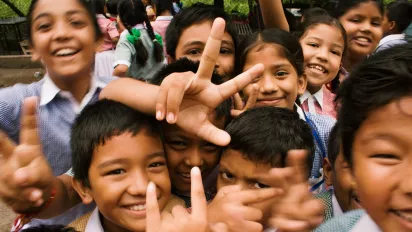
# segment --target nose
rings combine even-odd
[[[149,180],[147,174],[143,171],[137,171],[131,175],[130,176],[127,181],[128,181],[128,186],[127,191],[130,195],[135,196],[139,196],[137,195],[144,196],[145,196],[147,187],[149,182]]]
[[[361,26],[361,27],[360,31],[366,33],[370,33],[371,31],[371,23],[367,21],[365,21]]]
[[[186,158],[185,159],[185,164],[188,166],[193,167],[195,166],[200,167],[202,166],[204,162],[201,156],[201,152],[198,147],[193,149],[191,149],[189,153],[188,151]]]
[[[70,26],[62,22],[59,22],[55,24],[54,29],[54,34],[53,32],[54,37],[52,37],[56,40],[67,40],[71,35],[70,28],[69,28]]]
[[[321,50],[320,48],[316,56],[317,59],[322,62],[327,62],[328,60],[329,53],[329,49],[327,47],[323,47]]]
[[[264,94],[270,94],[274,92],[278,91],[278,87],[276,81],[276,79],[270,74],[264,74],[260,81],[259,80],[260,88],[260,92]]]

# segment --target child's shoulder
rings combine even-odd
[[[16,84],[10,87],[4,88],[0,90],[0,102],[3,104],[10,106],[15,105],[20,106],[23,100],[28,97],[35,96],[40,96],[41,90],[44,81],[43,79],[39,81],[29,84]]]
[[[67,226],[70,227],[74,229],[76,231],[80,232],[84,232],[86,228],[87,224],[93,213],[93,211],[87,213],[74,221]]]
[[[315,230],[313,231],[316,232],[348,232],[352,230],[352,229],[360,219],[365,213],[365,211],[363,210],[355,210],[344,214],[344,215],[337,217],[331,219],[323,224]]]

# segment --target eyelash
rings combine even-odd
[[[259,188],[269,188],[270,186],[257,182],[253,184],[250,186],[253,188],[261,189]]]
[[[289,74],[287,71],[277,71],[275,74],[276,76],[283,77]]]
[[[235,178],[234,177],[232,174],[225,172],[221,171],[220,173],[223,179],[228,180],[226,181],[231,181]]]
[[[150,163],[149,168],[156,168],[161,167],[166,165],[165,162],[156,162],[151,164]]]
[[[120,175],[125,173],[125,170],[121,169],[117,169],[113,170],[105,174],[106,175]],[[119,172],[121,173],[118,173]]]

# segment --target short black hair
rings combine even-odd
[[[150,83],[156,85],[160,85],[167,76],[173,73],[180,72],[191,72],[196,73],[199,67],[199,62],[195,62],[185,57],[171,63],[160,70],[150,81]],[[216,109],[216,119],[220,119],[224,118],[226,123],[226,124],[230,122],[231,116],[230,112],[232,108],[232,99],[229,98],[222,102]],[[213,84],[223,84],[223,77],[215,71],[212,75],[211,80]]]
[[[121,0],[109,0],[106,3],[108,13],[112,16],[115,15],[119,14],[118,13],[118,4],[119,4]]]
[[[397,33],[401,33],[406,30],[411,23],[412,19],[412,3],[407,1],[398,1],[400,0],[389,3],[386,9],[386,15],[388,18],[388,22],[394,21],[396,24]]]
[[[154,136],[160,136],[159,124],[155,118],[141,113],[119,102],[104,99],[86,107],[77,118],[73,124],[71,134],[72,164],[75,179],[80,181],[84,185],[90,187],[88,174],[94,150],[99,146],[104,145],[105,142],[113,137],[129,132],[135,135],[144,130],[147,134]]]
[[[329,136],[328,143],[328,148],[327,146],[328,152],[328,156],[329,162],[330,162],[333,169],[334,169],[336,160],[340,151],[341,143],[340,132],[339,123],[336,123],[332,129]]]
[[[233,119],[231,123],[225,128],[231,137],[231,140],[228,146],[223,149],[232,149],[241,152],[244,158],[255,163],[269,163],[274,167],[285,167],[287,155],[288,151],[294,149],[306,149],[308,153],[307,165],[311,171],[315,147],[311,129],[307,123],[301,119],[297,113],[284,108],[272,107],[258,107],[246,111],[239,116]]]
[[[302,48],[299,42],[296,37],[289,33],[283,30],[274,28],[276,29],[266,29],[262,31],[259,31],[245,37],[240,43],[238,47],[238,52],[239,56],[236,60],[235,69],[237,75],[243,72],[243,68],[245,64],[247,57],[248,53],[253,49],[259,46],[267,45],[277,45],[283,48],[284,55],[286,59],[290,62],[295,69],[299,77],[303,75],[304,70],[303,65],[304,60]]]
[[[312,17],[323,15],[329,15],[329,14],[325,9],[318,7],[313,7],[315,8],[311,8],[304,10],[302,17],[304,18],[304,22],[305,21]]]
[[[162,0],[155,3],[156,9],[156,16],[160,16],[163,12],[170,11],[171,14],[173,15],[175,13],[173,9],[173,1],[171,0]]]
[[[208,21],[212,23],[215,19],[219,17],[224,19],[226,23],[225,31],[230,34],[233,40],[236,48],[238,37],[237,31],[232,22],[230,18],[223,9],[214,6],[198,3],[184,9],[180,12],[174,16],[169,25],[166,32],[166,50],[168,55],[174,59],[176,58],[176,49],[180,38],[184,30],[191,26],[202,23]]]
[[[384,6],[382,0],[339,0],[338,2],[333,9],[330,10],[332,11],[331,14],[332,16],[338,19],[352,9],[359,6],[360,4],[365,3],[371,2],[375,2],[382,16],[383,16],[384,10]]]
[[[356,133],[371,112],[399,99],[408,96],[412,96],[412,44],[410,43],[405,45],[395,46],[373,55],[360,64],[342,84],[336,99],[338,104],[340,104],[340,109],[338,115],[338,121],[342,124],[341,133],[342,143],[345,160],[351,165],[353,164],[352,155],[353,157],[352,148]]]

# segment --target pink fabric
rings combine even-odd
[[[97,18],[98,23],[101,31],[102,31],[104,38],[104,43],[102,46],[102,48],[104,51],[111,50],[115,49],[116,46],[117,45],[112,42],[112,38],[119,37],[119,33],[115,25],[111,20],[106,18],[102,15],[98,15]]]
[[[334,100],[336,95],[328,90],[327,88],[323,87],[323,111],[320,105],[317,101],[315,101],[315,105],[316,113],[322,115],[327,115],[335,119],[336,119],[337,115],[337,113],[335,109],[335,105]],[[305,112],[309,112],[308,101],[309,100],[305,100],[302,104],[302,108]]]
[[[154,31],[157,33],[162,36],[164,51],[165,55],[166,53],[166,32],[167,28],[171,21],[172,20],[157,20],[151,23]]]

